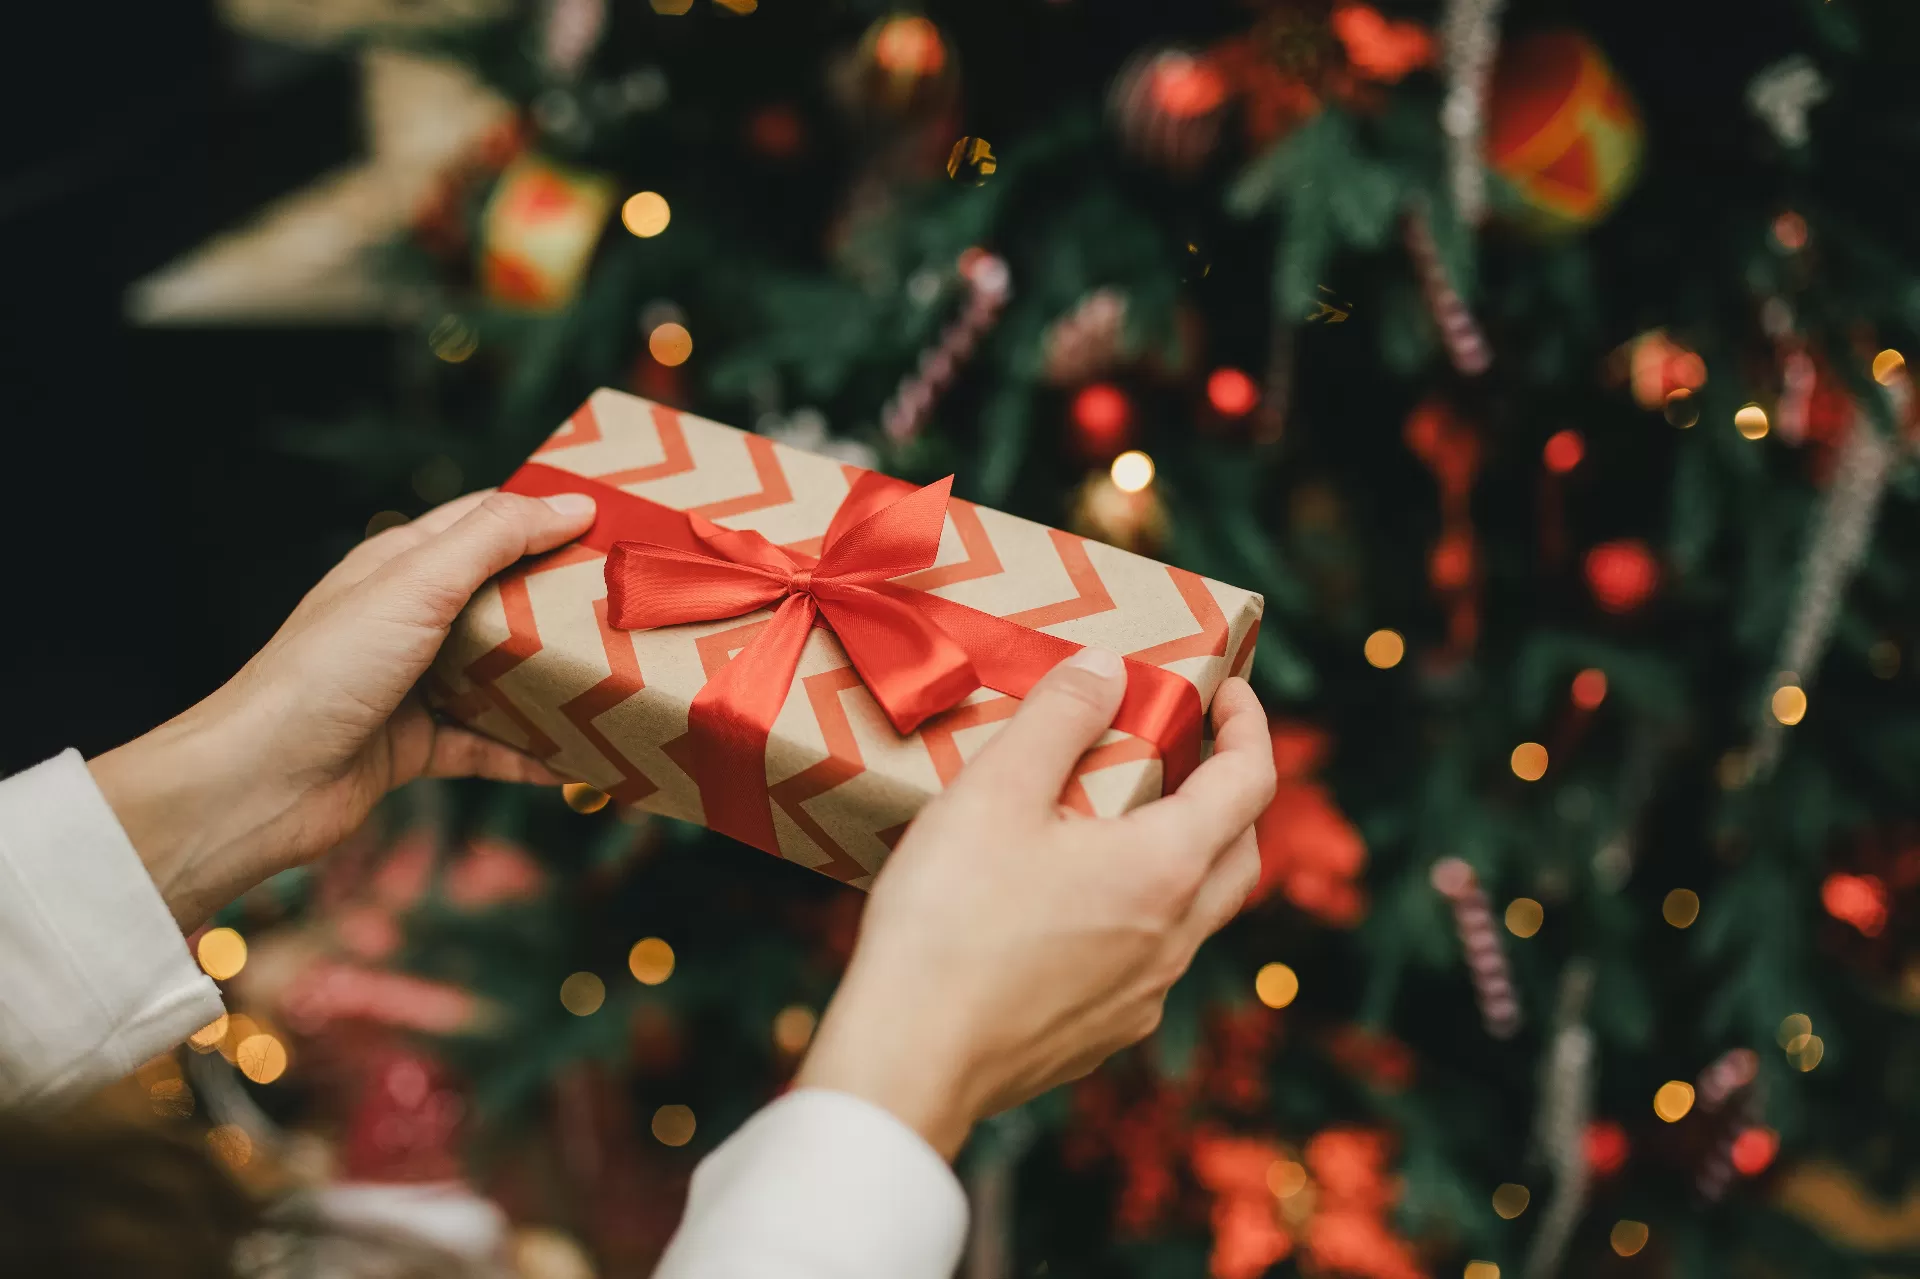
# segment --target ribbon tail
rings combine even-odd
[[[751,643],[709,679],[690,705],[688,724],[695,781],[700,790],[707,826],[777,857],[780,853],[766,777],[766,751],[772,728],[791,688],[805,641],[814,624],[816,605],[808,596],[789,596],[776,610],[768,625]]]

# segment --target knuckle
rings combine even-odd
[[[495,491],[482,500],[476,511],[492,519],[516,522],[525,514],[525,499],[515,494]]]

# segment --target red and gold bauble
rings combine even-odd
[[[1112,86],[1108,105],[1124,144],[1136,155],[1177,174],[1188,173],[1202,165],[1216,148],[1230,90],[1229,80],[1208,56],[1177,49],[1166,49],[1137,56],[1123,68]]]
[[[1488,144],[1490,166],[1526,211],[1522,221],[1542,232],[1577,230],[1597,223],[1627,191],[1636,176],[1644,140],[1641,119],[1629,94],[1595,43],[1576,31],[1548,31],[1517,40],[1503,52],[1492,87]]]
[[[1072,437],[1077,451],[1084,459],[1094,462],[1109,462],[1130,445],[1133,416],[1132,404],[1124,392],[1110,383],[1095,383],[1080,389],[1071,402]]]
[[[479,268],[482,287],[489,300],[500,305],[529,310],[553,310],[568,304],[577,292],[613,207],[617,188],[610,177],[566,168],[527,152],[509,164],[491,194],[482,217]]]

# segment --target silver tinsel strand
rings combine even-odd
[[[1442,127],[1447,139],[1450,185],[1459,216],[1469,225],[1477,225],[1486,213],[1484,160],[1486,105],[1499,39],[1499,19],[1506,0],[1448,0],[1441,18],[1439,33],[1447,89],[1441,112]]]
[[[1535,1127],[1536,1140],[1552,1171],[1555,1186],[1529,1249],[1524,1271],[1525,1279],[1553,1279],[1587,1204],[1590,1176],[1584,1140],[1592,1111],[1596,1050],[1594,1036],[1583,1020],[1593,981],[1591,967],[1584,961],[1569,962],[1562,978],[1556,1015],[1556,1029],[1545,1064]]]
[[[1899,448],[1863,410],[1856,417],[1839,449],[1834,474],[1814,516],[1801,563],[1796,592],[1775,670],[1805,687],[1810,685],[1828,646],[1845,592],[1867,555],[1879,506]],[[1771,700],[1779,685],[1771,682],[1764,691],[1757,731],[1746,761],[1749,779],[1765,778],[1779,762],[1784,728],[1770,712]],[[1904,383],[1888,388],[1897,421],[1904,421],[1911,393]]]

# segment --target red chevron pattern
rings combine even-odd
[[[575,546],[504,574],[458,622],[428,683],[436,702],[464,722],[492,728],[550,761],[562,755],[561,741],[585,743],[619,779],[610,792],[620,803],[697,817],[682,715],[645,708],[682,706],[767,624],[767,613],[750,615],[700,636],[692,626],[628,635],[607,626],[603,587],[528,589],[540,573],[601,558]],[[1260,612],[1259,597],[1133,555],[954,500],[948,509],[961,557],[898,580],[911,589],[934,590],[965,583],[964,602],[1034,628],[1082,624],[1059,634],[1126,650],[1135,660],[1179,667],[1208,700],[1219,680],[1251,663]],[[747,514],[790,548],[816,555],[832,509],[859,471],[662,406],[602,390],[541,447],[542,458],[622,488],[668,480],[647,495],[718,522]],[[800,682],[807,714],[790,704],[768,749],[769,791],[790,858],[827,861],[818,868],[838,879],[860,882],[872,872],[841,841],[849,831],[870,831],[881,846],[893,848],[908,823],[874,829],[857,796],[872,792],[852,783],[872,769],[905,769],[891,731],[873,716],[850,714],[844,698],[860,681],[843,657],[822,672],[817,650]],[[1152,746],[1121,735],[1089,751],[1076,766],[1060,801],[1075,812],[1112,816],[1148,792],[1158,768]],[[1021,705],[1015,697],[989,696],[934,717],[917,734],[936,782],[929,791],[922,763],[889,778],[889,790],[929,796],[954,780],[965,762],[957,737],[972,730],[994,733]],[[1070,596],[1034,606],[1036,584],[1065,579]],[[582,691],[582,667],[607,672]],[[635,763],[664,758],[678,773]],[[1107,769],[1100,786],[1086,780]]]
[[[629,805],[639,804],[660,788],[636,767],[595,724],[596,717],[616,707],[646,686],[630,636],[607,625],[607,602],[603,596],[592,603],[610,673],[603,681],[561,705],[560,711],[620,775],[622,780],[608,792],[615,801]]]

